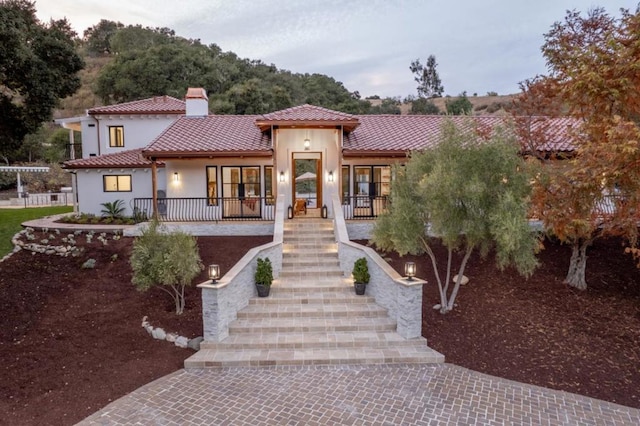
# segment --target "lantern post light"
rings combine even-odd
[[[407,277],[407,281],[412,281],[416,274],[416,266],[414,262],[406,262],[405,265],[405,274]]]
[[[208,268],[208,276],[211,281],[212,284],[215,284],[220,277],[220,266],[217,264],[210,264]]]

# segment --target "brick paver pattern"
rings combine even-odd
[[[330,424],[351,425],[501,425],[505,424],[546,425],[640,425],[640,410],[577,395],[524,384],[486,375],[449,364],[417,365],[390,365],[290,366],[255,368],[232,368],[181,370],[151,383],[116,401],[79,424],[86,425],[320,425]]]

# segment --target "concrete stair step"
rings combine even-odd
[[[316,278],[323,278],[332,277],[339,278],[343,276],[342,270],[335,268],[311,268],[311,267],[303,269],[301,268],[285,268],[283,267],[279,274],[279,277],[284,278],[290,278],[297,279],[301,281],[308,280],[313,280]]]
[[[328,318],[387,318],[387,313],[385,309],[375,304],[351,304],[345,301],[345,303],[323,304],[325,303],[311,304],[285,304],[272,306],[263,304],[249,305],[237,313],[237,319],[243,319],[280,318],[317,318],[321,319]]]
[[[301,257],[292,259],[287,257],[283,259],[282,266],[283,269],[296,268],[325,268],[330,267],[339,268],[339,260],[335,257],[324,257],[312,259],[311,258]]]
[[[294,261],[297,259],[338,259],[338,250],[333,251],[331,250],[320,251],[313,249],[304,249],[306,250],[291,251],[282,253],[282,257],[283,261],[289,260]]]
[[[334,277],[328,277],[321,280],[315,278],[311,279],[291,278],[281,277],[274,281],[271,287],[271,294],[276,295],[283,293],[297,293],[308,294],[313,293],[320,294],[326,291],[343,292],[353,294],[353,281],[343,278],[337,279]]]
[[[248,305],[267,305],[290,304],[326,304],[343,303],[358,304],[375,303],[375,299],[370,296],[357,296],[352,289],[347,289],[335,291],[309,291],[305,292],[301,291],[293,292],[276,290],[272,288],[270,296],[265,298],[251,298]]]
[[[378,332],[394,332],[396,329],[396,322],[387,317],[369,318],[364,317],[360,318],[310,318],[302,317],[293,319],[291,318],[266,318],[262,317],[251,319],[239,319],[232,322],[229,327],[230,336],[239,333],[252,333],[257,334],[276,333],[339,332],[355,332],[359,331]]]
[[[185,368],[219,368],[223,367],[297,365],[331,365],[376,364],[436,363],[441,363],[445,361],[443,355],[429,348],[425,347],[415,348],[402,347],[384,348],[323,349],[313,348],[289,349],[255,349],[233,350],[202,349],[185,361]]]
[[[223,341],[218,343],[208,342],[201,343],[200,349],[232,350],[253,349],[293,349],[316,348],[385,348],[401,346],[408,348],[425,347],[427,343],[425,338],[405,339],[394,332],[374,332],[362,331],[360,332],[325,332],[256,334],[248,333],[231,335]]]

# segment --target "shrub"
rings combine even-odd
[[[272,265],[270,260],[268,257],[264,259],[260,258],[257,259],[257,266],[256,271],[254,276],[254,280],[256,284],[260,284],[266,286],[271,286],[273,279],[273,274]]]
[[[367,284],[370,279],[370,275],[368,269],[367,259],[363,257],[356,260],[352,273],[354,278],[354,282],[361,283]]]
[[[189,285],[203,268],[195,238],[183,232],[177,231],[167,233],[162,231],[161,227],[157,221],[153,221],[134,242],[130,260],[133,271],[132,283],[141,291],[145,291],[153,287],[157,286],[171,296],[175,304],[176,314],[181,314],[185,308],[184,288]]]

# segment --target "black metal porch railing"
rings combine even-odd
[[[368,220],[375,219],[378,215],[386,210],[390,202],[390,197],[386,196],[379,196],[358,195],[352,196],[343,197],[342,202],[342,209],[345,220]]]
[[[271,197],[246,197],[242,198],[158,198],[158,220],[168,222],[197,222],[220,221],[273,221],[275,217],[275,200]],[[135,198],[132,205],[133,215],[137,222],[145,221],[154,216],[153,198]]]

